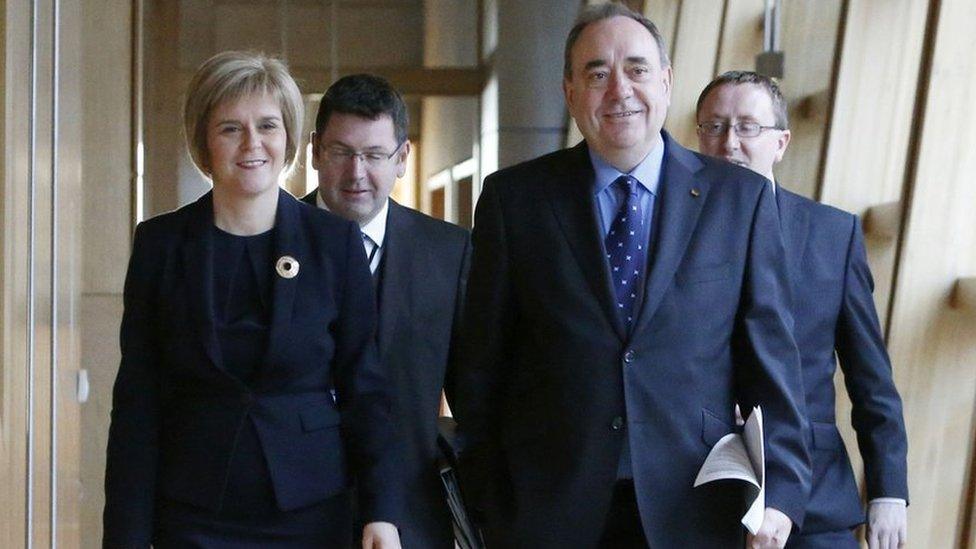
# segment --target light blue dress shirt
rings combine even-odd
[[[641,211],[643,215],[644,237],[649,237],[649,231],[653,217],[654,200],[658,194],[664,151],[664,145],[662,139],[635,168],[628,173],[621,172],[612,166],[591,149],[588,151],[595,174],[593,189],[596,199],[602,232],[605,237],[625,198],[625,191],[611,184],[622,175],[630,175],[640,183],[638,189]]]

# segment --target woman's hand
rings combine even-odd
[[[392,523],[386,522],[370,522],[363,528],[362,549],[401,549],[398,531]]]

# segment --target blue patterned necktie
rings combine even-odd
[[[638,182],[630,176],[621,176],[612,183],[625,191],[625,198],[611,226],[605,240],[608,261],[611,271],[611,276],[616,295],[616,302],[619,314],[629,332],[632,326],[636,303],[646,254],[642,241],[642,225],[643,219],[637,189]]]

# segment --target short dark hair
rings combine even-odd
[[[353,114],[376,121],[381,115],[388,115],[393,120],[396,141],[399,146],[407,139],[408,125],[408,115],[405,103],[399,92],[384,78],[369,74],[355,74],[340,78],[329,87],[320,102],[315,122],[315,132],[321,135],[333,113]]]
[[[630,18],[639,23],[647,29],[655,40],[659,53],[660,64],[662,68],[670,65],[666,45],[662,35],[657,27],[651,20],[623,5],[615,2],[593,5],[585,7],[576,19],[574,24],[567,37],[564,53],[564,78],[570,79],[572,75],[571,53],[574,46],[584,29],[591,24],[618,16]]]
[[[700,113],[703,103],[711,91],[723,85],[732,85],[753,84],[759,86],[765,90],[771,99],[776,128],[784,130],[789,128],[788,110],[787,105],[779,86],[773,78],[753,71],[728,71],[715,78],[702,91],[697,101],[696,108],[696,118]]]

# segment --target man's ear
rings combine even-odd
[[[673,73],[672,66],[668,65],[662,69],[662,84],[664,87],[665,94],[667,98],[667,105],[670,106],[671,104],[671,96],[673,85]]]
[[[314,169],[318,171],[320,168],[319,164],[320,162],[320,149],[318,141],[319,137],[315,131],[312,131],[310,134],[309,142],[311,146],[311,164]]]
[[[790,130],[783,130],[778,138],[777,143],[776,162],[780,162],[783,158],[787,149],[789,143],[791,139],[791,134]]]
[[[574,99],[573,90],[571,82],[568,78],[564,77],[562,84],[565,99],[568,109],[572,112]]]
[[[408,138],[407,140],[405,140],[398,154],[397,161],[397,178],[401,178],[405,175],[407,167],[407,161],[411,147],[411,143]]]

